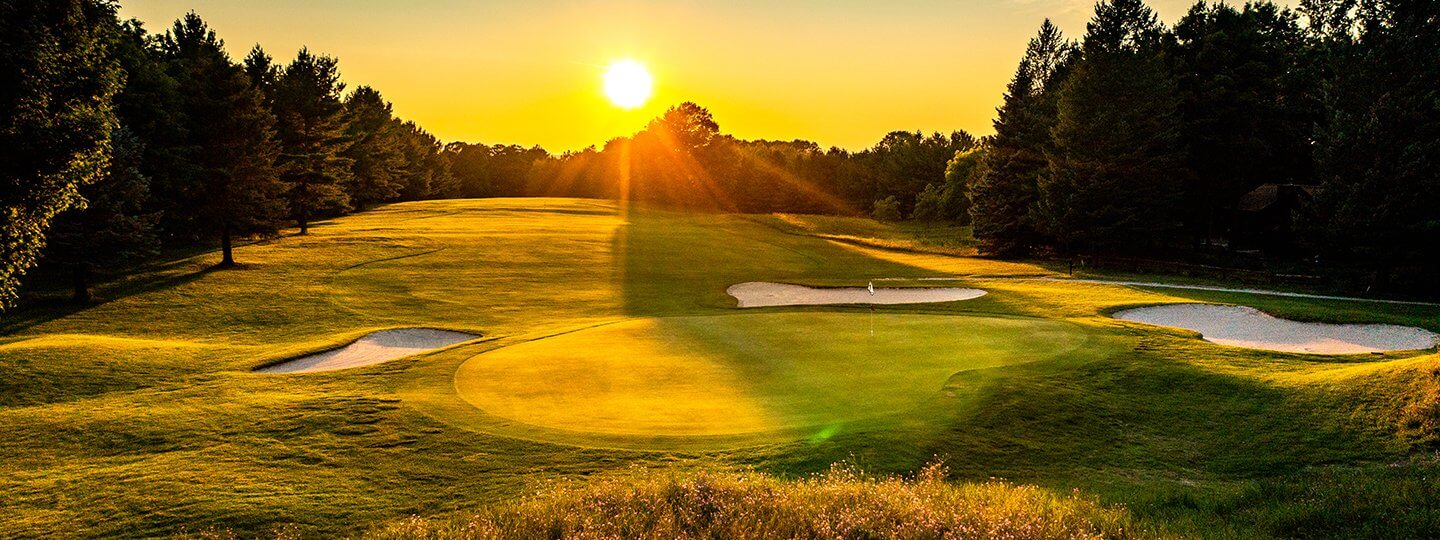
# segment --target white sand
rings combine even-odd
[[[261,373],[304,373],[340,370],[381,363],[438,349],[473,339],[479,336],[466,333],[424,328],[408,328],[379,331],[368,335],[346,346],[257,369]]]
[[[1285,352],[1320,354],[1350,354],[1425,349],[1435,346],[1440,336],[1421,328],[1383,324],[1335,324],[1300,322],[1277,318],[1251,307],[1205,304],[1174,304],[1124,310],[1113,314],[1119,319],[1163,326],[1183,328],[1199,332],[1208,341],[1225,345]]]
[[[730,286],[726,292],[736,298],[741,308],[800,305],[873,304],[906,304],[947,302],[974,299],[985,295],[987,291],[967,288],[887,288],[875,287],[873,296],[866,287],[817,288],[798,285],[767,282],[748,282]]]

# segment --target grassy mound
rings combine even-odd
[[[906,539],[915,538],[1060,539],[1139,537],[1124,509],[1103,507],[1095,501],[1075,496],[1062,496],[1042,489],[996,481],[960,484],[942,482],[943,470],[932,465],[913,480],[894,478],[872,479],[845,468],[832,468],[828,473],[801,480],[784,480],[763,474],[702,472],[685,474],[644,472],[613,475],[586,483],[561,484],[533,496],[472,514],[443,519],[414,518],[389,524],[366,535],[370,539],[628,538],[683,539],[837,538]]]
[[[460,367],[455,384],[462,398],[488,413],[512,420],[506,432],[565,443],[650,443],[693,446],[694,438],[746,436],[781,441],[841,430],[854,423],[886,415],[907,413],[942,401],[942,408],[954,408],[954,392],[945,400],[941,391],[953,374],[1056,358],[1096,358],[1116,348],[1080,325],[1030,318],[878,313],[794,312],[695,317],[643,318],[514,345],[477,356]],[[589,434],[612,436],[609,441],[587,440]],[[614,440],[614,436],[645,436],[635,441]],[[943,417],[942,411],[931,411],[922,417]]]

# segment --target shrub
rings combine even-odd
[[[899,203],[895,196],[890,196],[875,202],[872,213],[872,217],[878,221],[891,222],[901,221],[902,217],[899,207]]]

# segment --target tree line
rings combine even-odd
[[[1304,0],[1294,10],[1263,1],[1234,5],[1200,1],[1173,25],[1165,25],[1142,0],[1099,1],[1082,37],[1072,41],[1047,19],[1031,40],[996,114],[995,134],[979,140],[961,131],[949,135],[893,132],[869,149],[854,153],[805,141],[744,141],[722,134],[708,111],[690,102],[674,108],[635,135],[557,157],[537,148],[453,144],[447,147],[464,196],[556,195],[619,198],[742,212],[870,213],[876,218],[972,221],[982,254],[1006,257],[1112,255],[1226,264],[1261,264],[1363,275],[1360,285],[1385,288],[1395,276],[1434,294],[1440,268],[1440,170],[1440,3],[1416,0]]]
[[[1047,20],[1031,43],[1007,90],[982,166],[985,170],[970,187],[975,233],[984,252],[1012,257],[1039,253],[1180,256],[1220,242],[1235,244],[1269,234],[1253,247],[1334,268],[1369,270],[1371,286],[1385,287],[1397,272],[1415,283],[1433,283],[1440,270],[1433,247],[1440,241],[1440,76],[1440,3],[1408,0],[1305,0],[1294,11],[1261,1],[1242,5],[1198,2],[1174,26],[1165,27],[1141,0],[1100,1],[1081,41],[1069,41]],[[1255,230],[1255,213],[1288,197],[1297,200],[1277,214],[1270,229]]]
[[[452,143],[445,148],[459,186],[459,197],[557,196],[623,199],[690,209],[745,212],[786,212],[860,214],[869,212],[876,202],[893,203],[900,217],[940,220],[968,220],[963,174],[947,174],[947,168],[969,172],[978,158],[980,140],[962,130],[947,134],[898,131],[887,134],[872,147],[855,153],[835,147],[826,149],[811,141],[742,140],[721,132],[718,122],[706,108],[688,101],[670,109],[633,136],[614,138],[600,147],[554,155],[538,147]]]
[[[219,243],[223,266],[234,265],[233,239],[272,234],[292,223],[304,234],[312,221],[387,202],[444,196],[456,188],[439,141],[414,124],[394,117],[391,105],[373,88],[362,86],[347,92],[335,58],[302,49],[293,60],[279,64],[258,45],[242,60],[231,59],[218,35],[193,11],[160,34],[150,33],[137,21],[118,20],[115,2],[90,0],[39,1],[0,1],[0,160],[4,182],[0,189],[0,262],[0,308],[13,302],[20,275],[39,261],[72,274],[77,299],[87,299],[91,272],[127,265],[155,253],[161,246],[208,241]]]
[[[1041,25],[1008,84],[990,136],[895,131],[865,150],[849,151],[805,141],[743,140],[722,132],[711,112],[692,102],[673,107],[638,132],[585,150],[555,154],[538,147],[440,142],[413,123],[398,119],[379,91],[363,86],[347,92],[335,58],[305,50],[281,64],[257,45],[244,59],[232,60],[214,31],[192,12],[158,35],[116,17],[114,2],[104,0],[0,1],[0,213],[0,306],[13,302],[19,277],[38,262],[70,272],[83,299],[92,270],[120,268],[167,245],[212,241],[220,245],[222,265],[232,265],[234,238],[271,235],[292,224],[303,234],[314,221],[387,202],[444,197],[562,196],[617,199],[712,211],[868,214],[883,220],[946,220],[972,223],[983,254],[1006,257],[1117,255],[1208,261],[1251,249],[1310,266],[1368,271],[1372,286],[1387,286],[1392,276],[1434,285],[1440,261],[1432,248],[1440,238],[1440,93],[1440,3],[1417,0],[1304,0],[1293,10],[1262,1],[1236,6],[1199,1],[1174,25],[1164,25],[1142,0],[1101,0],[1079,41],[1068,39],[1048,20]]]

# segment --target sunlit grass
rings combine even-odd
[[[738,467],[767,474],[752,480],[838,505],[809,476],[844,460],[879,474],[912,474],[940,455],[958,492],[1004,477],[1009,490],[1068,501],[1074,491],[1151,528],[1198,536],[1351,535],[1388,529],[1401,537],[1435,530],[1434,464],[1415,457],[1437,449],[1437,357],[1433,352],[1318,358],[1217,346],[1186,333],[1113,320],[1106,313],[1131,305],[1192,301],[1239,302],[1294,319],[1412,324],[1440,331],[1440,309],[1023,279],[1057,275],[1035,264],[953,256],[908,236],[922,233],[847,217],[813,231],[785,230],[769,216],[693,215],[586,200],[497,200],[400,203],[315,226],[307,237],[288,236],[241,246],[239,270],[211,270],[216,253],[181,254],[95,291],[104,302],[84,309],[53,305],[6,315],[0,351],[0,536],[157,536],[214,529],[246,537],[282,528],[303,535],[349,535],[410,515],[473,514],[560,481],[568,494],[586,490],[583,480],[637,467],[666,470],[637,486],[666,486],[673,466],[725,482]],[[770,359],[783,367],[756,377],[726,373],[725,392],[697,393],[718,407],[763,395],[792,419],[832,410],[803,404],[803,396],[850,395],[888,413],[867,420],[720,444],[704,436],[642,437],[545,431],[486,412],[461,399],[454,374],[528,342],[559,357],[604,349],[579,338],[598,325],[718,316],[785,323],[698,327],[694,332],[646,334],[654,350],[672,336],[716,367]],[[738,315],[724,289],[743,280],[862,286],[872,279],[948,277],[991,294],[966,302],[876,308],[874,317],[918,317],[972,336],[909,332],[878,358],[855,358],[856,342],[826,343],[824,331],[868,336],[868,307],[773,308]],[[481,340],[428,355],[342,372],[284,377],[251,373],[259,365],[340,345],[374,330],[412,325],[480,333]],[[1026,339],[958,323],[987,320],[1046,320],[1110,344],[1094,353],[1005,361]],[[586,384],[510,378],[507,387],[533,392],[532,400],[564,400],[563,390]],[[751,335],[770,335],[769,351],[743,349]],[[909,409],[910,389],[923,387],[929,402]],[[784,347],[785,328],[808,336]],[[830,358],[806,358],[809,349],[833,350]],[[652,352],[616,361],[672,358]],[[919,280],[886,282],[900,287],[934,284]]]
[[[424,538],[441,539],[565,538],[584,539],[687,539],[720,538],[740,540],[779,538],[808,539],[857,538],[890,539],[963,538],[986,539],[1079,539],[1155,537],[1136,529],[1124,509],[1103,507],[1094,500],[1073,494],[1060,495],[1041,489],[1004,482],[950,483],[940,467],[926,468],[915,479],[869,478],[839,466],[824,474],[797,480],[782,480],[764,474],[715,472],[681,473],[636,472],[550,486],[535,495],[476,513],[445,519],[414,519],[395,522],[364,536],[373,540]]]

